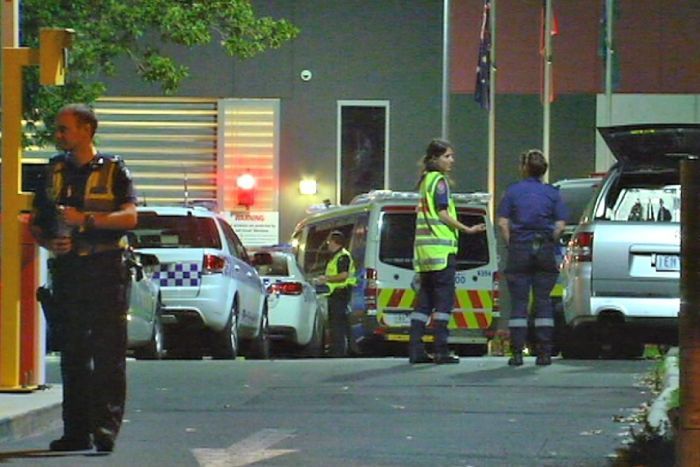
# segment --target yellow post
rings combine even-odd
[[[25,66],[40,65],[40,79],[42,84],[63,84],[65,69],[65,49],[71,45],[72,30],[52,29],[40,31],[40,50],[24,48],[3,47],[2,88],[2,171],[0,180],[2,184],[2,215],[0,258],[0,282],[2,289],[0,300],[0,391],[14,392],[33,390],[20,382],[20,310],[21,288],[20,276],[21,266],[21,243],[19,214],[31,208],[32,194],[21,193],[22,101],[23,92],[22,71]]]
[[[20,379],[20,274],[21,267],[20,250],[20,225],[18,217],[20,211],[29,209],[31,199],[29,195],[20,193],[21,162],[22,75],[22,68],[31,64],[38,57],[29,48],[3,48],[2,129],[2,209],[3,217],[2,226],[0,282],[2,286],[0,316],[0,390],[21,390]]]

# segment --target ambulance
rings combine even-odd
[[[416,211],[419,198],[418,193],[378,190],[356,196],[349,205],[326,205],[310,210],[310,215],[297,224],[291,242],[304,274],[310,279],[323,274],[330,255],[325,242],[334,229],[343,232],[347,240],[347,248],[353,256],[357,273],[357,284],[353,290],[349,314],[352,331],[350,350],[356,353],[382,354],[399,349],[406,350],[409,337],[409,315],[416,305],[418,278],[413,266],[413,249]],[[488,212],[489,193],[453,193],[459,221],[468,226],[483,223],[487,225],[486,231],[479,234],[460,234],[457,257],[456,290],[452,315],[449,324],[450,331],[449,344],[459,355],[481,356],[487,352],[488,341],[495,333],[499,316],[499,283],[495,233]],[[430,322],[425,339],[428,344],[434,340]]]

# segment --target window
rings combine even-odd
[[[138,224],[130,236],[134,243],[133,248],[208,248],[221,249],[221,244],[219,234],[213,219],[209,218],[201,218],[190,215],[185,216],[169,215],[161,216],[153,212],[140,212],[138,218]]]
[[[218,219],[224,233],[229,248],[232,255],[247,262],[249,261],[247,253],[240,240],[235,233],[231,226],[225,221],[221,219]]]
[[[339,191],[338,196],[341,204],[348,204],[356,195],[376,189],[385,189],[388,185],[388,128],[389,110],[387,101],[340,101],[338,106],[339,120],[339,146],[338,164],[339,168],[338,181]]]
[[[327,263],[330,259],[331,255],[326,242],[331,232],[335,230],[342,231],[346,238],[346,242],[350,240],[353,231],[354,223],[327,222],[322,224],[310,226],[305,245],[303,262],[304,272],[313,276],[323,274]]]
[[[415,236],[415,213],[389,213],[383,212],[380,220],[381,234],[379,258],[381,262],[404,269],[413,269],[413,247]],[[459,234],[459,244],[457,256],[457,270],[466,270],[478,268],[488,264],[489,260],[488,239],[486,233],[466,235]],[[485,222],[483,215],[458,211],[458,218],[463,224],[470,226]]]

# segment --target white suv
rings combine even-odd
[[[174,350],[189,356],[201,356],[204,349],[208,348],[214,358],[234,359],[239,352],[239,336],[246,346],[246,356],[266,359],[269,355],[268,324],[266,290],[245,249],[233,229],[224,218],[203,207],[144,207],[138,207],[138,226],[130,232],[132,245],[141,252],[155,254],[161,263],[154,275],[160,286],[163,305],[161,319],[165,327],[169,351]],[[193,335],[202,339],[192,339]]]

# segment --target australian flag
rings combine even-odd
[[[483,12],[481,25],[478,61],[476,69],[476,81],[474,95],[474,99],[483,109],[489,109],[490,105],[490,75],[491,61],[490,57],[491,47],[490,14],[491,0],[484,0]]]

